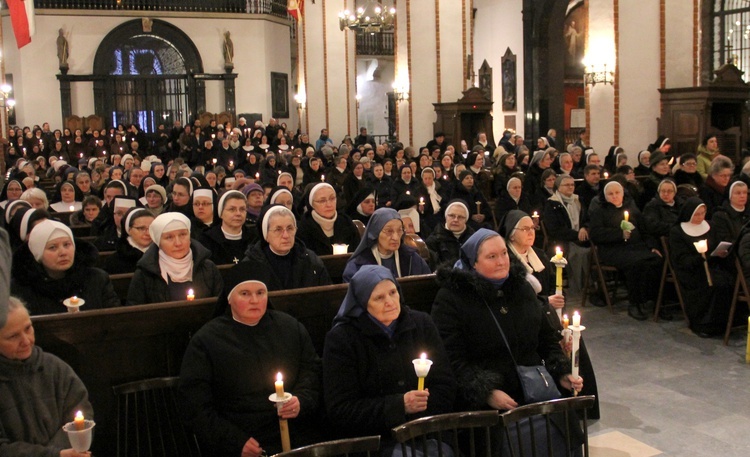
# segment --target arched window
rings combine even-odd
[[[141,19],[126,22],[114,29],[102,40],[94,60],[94,74],[100,77],[95,80],[95,104],[107,117],[107,122],[111,125],[136,123],[145,132],[154,132],[161,123],[168,129],[176,120],[184,124],[193,119],[197,111],[198,99],[205,99],[204,87],[192,78],[193,73],[202,73],[202,62],[196,47],[189,37],[176,27],[164,21],[154,20],[147,28]]]

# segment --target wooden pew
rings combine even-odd
[[[341,284],[343,281],[342,277],[345,266],[348,260],[351,256],[351,253],[336,255],[325,255],[320,257],[324,264],[334,284]],[[110,275],[110,279],[117,295],[124,301],[127,297],[129,286],[134,273],[124,273],[120,274]],[[217,268],[223,277],[235,264],[218,265]],[[103,263],[105,257],[114,254],[114,252],[99,252],[99,262]]]
[[[97,436],[92,450],[98,455],[115,455],[116,433],[116,399],[110,388],[114,385],[147,378],[179,375],[182,357],[192,334],[213,317],[216,298],[207,298],[190,301],[173,302],[31,317],[36,333],[36,343],[46,351],[58,356],[70,364],[88,388],[97,423]],[[317,352],[322,353],[325,336],[348,288],[345,283],[330,286],[271,292],[269,298],[273,308],[290,314],[299,320],[308,329]],[[400,279],[404,300],[411,308],[429,312],[438,288],[433,274]]]

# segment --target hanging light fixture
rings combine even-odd
[[[396,11],[394,7],[386,9],[382,4],[376,1],[367,1],[364,5],[360,7],[354,12],[346,10],[339,13],[340,27],[342,31],[346,29],[353,30],[359,34],[369,33],[372,34],[393,29]]]

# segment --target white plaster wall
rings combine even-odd
[[[682,0],[665,0],[665,33],[666,57],[665,61],[666,75],[666,88],[691,87],[695,85],[693,78],[693,61],[699,57],[693,55],[693,2]],[[654,17],[658,19],[658,14]]]
[[[589,37],[586,55],[591,57],[595,61],[601,63],[607,62],[610,69],[615,60],[614,49],[614,20],[612,0],[589,0]],[[590,144],[600,155],[605,154],[614,141],[614,88],[610,85],[598,84],[590,89]],[[640,44],[640,40],[633,40],[633,44]],[[644,28],[643,23],[639,21],[639,27]],[[621,120],[625,113],[621,111]],[[639,7],[642,7],[641,2],[637,2]],[[621,92],[620,100],[624,98]],[[625,3],[636,3],[634,2],[621,2]],[[623,21],[621,17],[621,25]]]
[[[500,139],[504,130],[504,115],[516,115],[516,130],[519,134],[524,135],[524,74],[523,33],[522,0],[505,0],[501,2],[494,0],[474,0],[474,6],[477,10],[475,22],[474,53],[474,65],[476,74],[486,58],[493,71],[493,113],[494,137],[496,141]],[[516,56],[517,80],[516,92],[517,96],[516,110],[504,112],[502,108],[502,88],[501,59],[508,46]]]
[[[637,153],[657,138],[657,120],[660,108],[660,95],[658,91],[660,80],[659,45],[659,2],[633,2],[621,1],[619,14],[620,46],[619,54],[620,98],[620,144],[626,151],[631,165],[637,164]],[[594,116],[592,111],[592,124]]]
[[[306,2],[303,23],[306,35],[306,65],[307,71],[306,75],[307,85],[306,89],[307,105],[306,113],[308,117],[310,137],[316,139],[321,128],[331,128],[326,117],[325,105],[324,72],[324,52],[322,44],[322,28],[323,24],[322,7],[322,2]],[[333,139],[337,133],[331,132]]]
[[[464,48],[462,36],[463,25],[462,2],[454,0],[440,0],[440,21],[441,43],[441,92],[442,102],[455,102],[463,96],[463,79],[464,69],[462,64],[464,55],[471,52]],[[470,39],[470,27],[467,23],[466,39],[468,48]]]
[[[349,123],[356,115],[356,90],[355,85],[356,69],[350,66],[347,74],[346,62],[348,57],[345,38],[348,34],[349,41],[355,40],[354,31],[340,31],[338,13],[345,9],[345,2],[341,0],[325,0],[326,10],[324,25],[326,29],[327,55],[326,63],[328,70],[328,99],[329,107],[328,126],[331,137],[337,141],[343,138],[347,134],[352,132],[349,128]],[[315,135],[320,130],[312,130]]]
[[[30,44],[18,52],[8,16],[3,17],[3,48],[7,73],[13,73],[18,107],[18,124],[25,125],[49,120],[53,127],[61,127],[59,84],[55,76],[59,73],[56,51],[57,30],[62,27],[68,35],[70,51],[69,74],[92,74],[95,52],[104,36],[121,23],[142,17],[123,14],[115,16],[74,16],[41,14],[37,11],[36,32]],[[176,26],[189,36],[196,46],[203,61],[204,71],[208,73],[223,73],[222,43],[224,31],[230,31],[235,46],[234,71],[239,75],[236,81],[236,112],[261,112],[265,120],[271,116],[270,71],[291,74],[289,27],[270,20],[256,19],[211,19],[183,17],[158,17]],[[93,95],[90,83],[73,83],[71,96],[74,112],[80,115],[93,114]],[[207,110],[214,112],[224,111],[223,82],[208,82],[206,86]],[[290,79],[290,112],[295,109],[292,96]]]
[[[396,2],[397,15],[395,41],[395,56],[394,81],[395,81],[408,87],[410,76],[408,69],[408,60],[409,50],[406,36],[407,32],[406,9],[406,1]],[[406,145],[409,141],[409,125],[408,108],[411,101],[405,102],[397,103],[397,130],[395,134],[398,139]]]
[[[436,117],[433,104],[437,102],[437,64],[435,22],[435,3],[430,1],[417,1],[411,0],[411,39],[412,73],[410,81],[410,98],[408,102],[412,106],[413,132],[413,137],[410,144],[406,135],[408,131],[402,129],[401,140],[405,145],[409,144],[416,147],[421,147],[433,138],[434,124]],[[451,52],[452,47],[446,35],[441,33],[443,37],[441,41],[441,56],[450,57],[456,62],[461,62],[461,54]],[[406,41],[406,33],[398,35],[398,40]]]
[[[394,64],[393,59],[388,57],[372,58],[359,57],[357,61],[357,92],[361,97],[359,112],[359,125],[368,129],[368,133],[375,135],[388,135],[388,100],[387,93],[391,92],[394,79]],[[377,76],[370,79],[371,68],[377,66]],[[356,128],[351,132],[357,132]]]

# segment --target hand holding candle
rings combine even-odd
[[[284,386],[282,374],[278,371],[275,383],[275,392],[277,397],[280,398],[284,398],[285,394],[284,390]]]
[[[80,431],[84,429],[85,427],[85,419],[83,415],[82,411],[77,411],[77,412],[74,418],[74,425],[76,430]]]
[[[414,366],[415,372],[418,378],[418,390],[424,390],[424,379],[428,374],[430,370],[431,366],[433,362],[427,358],[426,353],[422,353],[420,358],[412,360]]]
[[[574,380],[578,380],[580,378],[579,374],[580,358],[580,342],[581,332],[586,328],[580,324],[582,318],[576,310],[573,315],[572,324],[569,328],[572,332],[572,345],[571,360],[572,368],[571,373]],[[574,397],[579,392],[574,387],[573,391]]]
[[[711,275],[707,261],[705,255],[708,250],[707,240],[705,239],[693,243],[697,251],[703,258],[703,263],[705,270],[709,287],[712,287],[712,280]]]
[[[556,290],[555,294],[562,296],[563,292],[563,270],[567,265],[567,260],[563,256],[562,249],[558,246],[556,249],[556,254],[549,261],[556,266]],[[559,319],[561,316],[562,310],[558,307],[556,310]]]
[[[287,417],[292,418],[299,414],[299,401],[289,393],[284,392],[284,388],[282,374],[278,372],[275,383],[275,393],[270,395],[269,400],[275,403],[279,416],[279,421],[282,450],[285,452],[291,450],[290,438]]]

